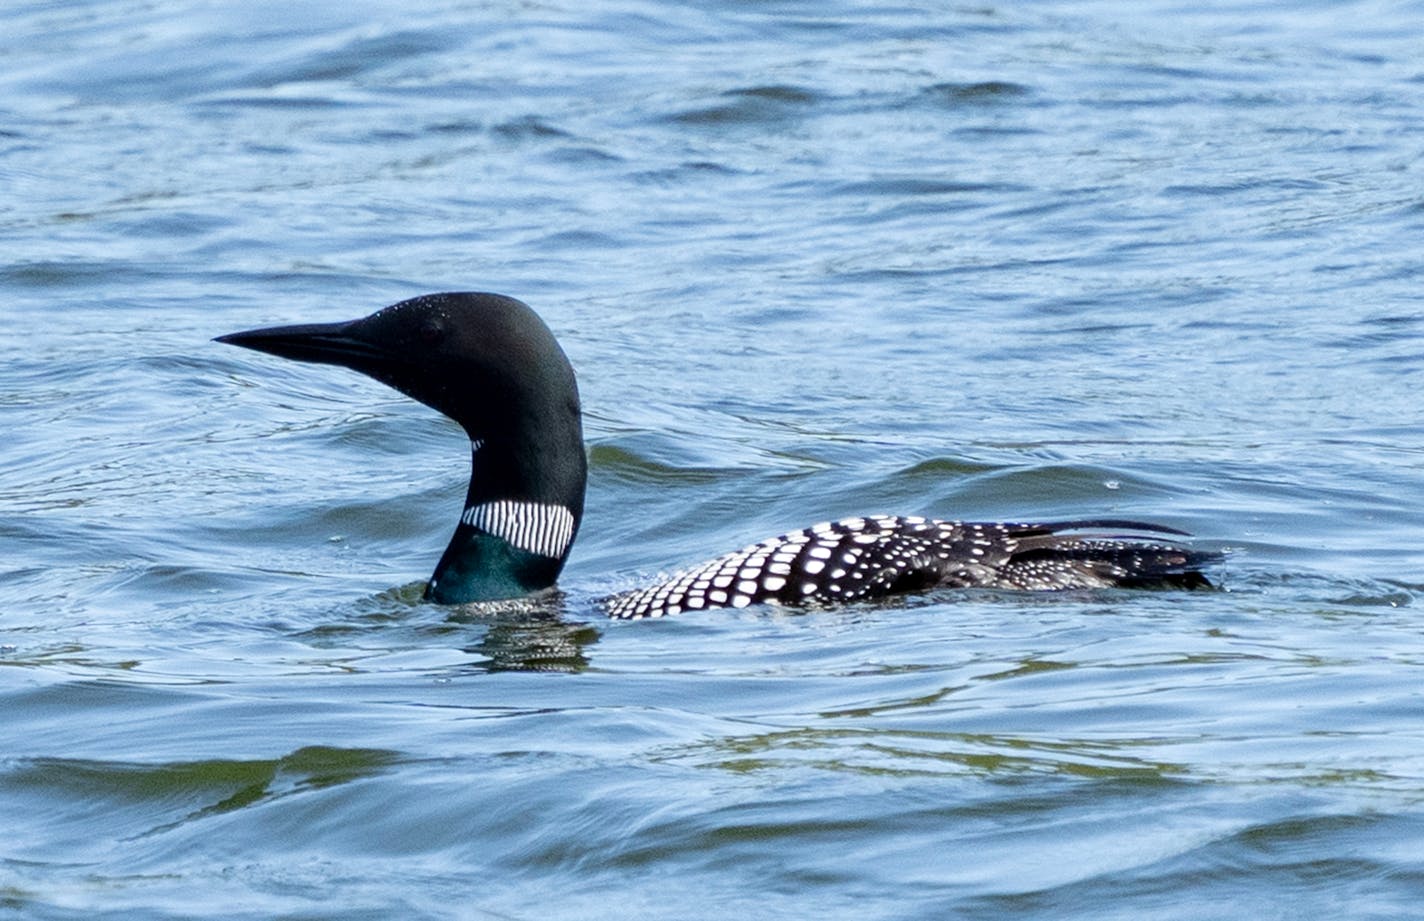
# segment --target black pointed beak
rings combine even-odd
[[[332,364],[355,369],[369,374],[391,361],[390,353],[362,337],[359,320],[337,323],[296,325],[264,328],[238,332],[217,337],[214,341],[235,345],[298,361]]]

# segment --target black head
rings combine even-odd
[[[582,441],[579,400],[574,372],[550,330],[528,306],[510,297],[479,293],[430,294],[398,303],[363,319],[346,322],[265,328],[217,337],[219,341],[297,360],[341,365],[366,374],[447,415],[463,427],[474,444],[474,462],[464,515],[431,581],[427,597],[447,603],[512,597],[552,585],[566,559],[582,515],[587,468]]]
[[[472,439],[496,439],[526,422],[532,413],[542,425],[551,424],[548,415],[578,414],[578,394],[572,368],[552,333],[530,307],[513,298],[483,293],[442,293],[422,296],[397,303],[370,316],[349,322],[273,327],[220,336],[216,340],[296,360],[341,365],[366,374],[460,422]]]

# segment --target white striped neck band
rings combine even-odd
[[[513,546],[528,552],[556,559],[563,557],[572,540],[575,522],[572,512],[564,506],[516,500],[496,500],[467,507],[460,519],[466,524],[504,540]]]

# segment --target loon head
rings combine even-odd
[[[449,604],[519,597],[553,585],[565,562],[581,521],[587,475],[575,373],[552,333],[532,309],[514,298],[484,293],[443,293],[412,298],[353,321],[264,328],[221,336],[216,340],[295,360],[341,365],[367,374],[453,419],[463,427],[472,444],[473,467],[464,513],[426,591],[426,599]]]

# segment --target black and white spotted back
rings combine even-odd
[[[804,530],[769,539],[705,563],[654,586],[614,596],[605,602],[611,617],[630,619],[665,616],[693,610],[748,606],[761,603],[800,605],[852,601],[936,586],[1042,590],[1164,585],[1192,588],[1209,584],[1197,569],[1217,559],[1216,553],[1191,550],[1166,540],[1117,536],[1118,532],[1180,533],[1171,529],[1129,521],[1105,520],[1035,524],[969,523],[912,517],[869,516],[819,524]]]

